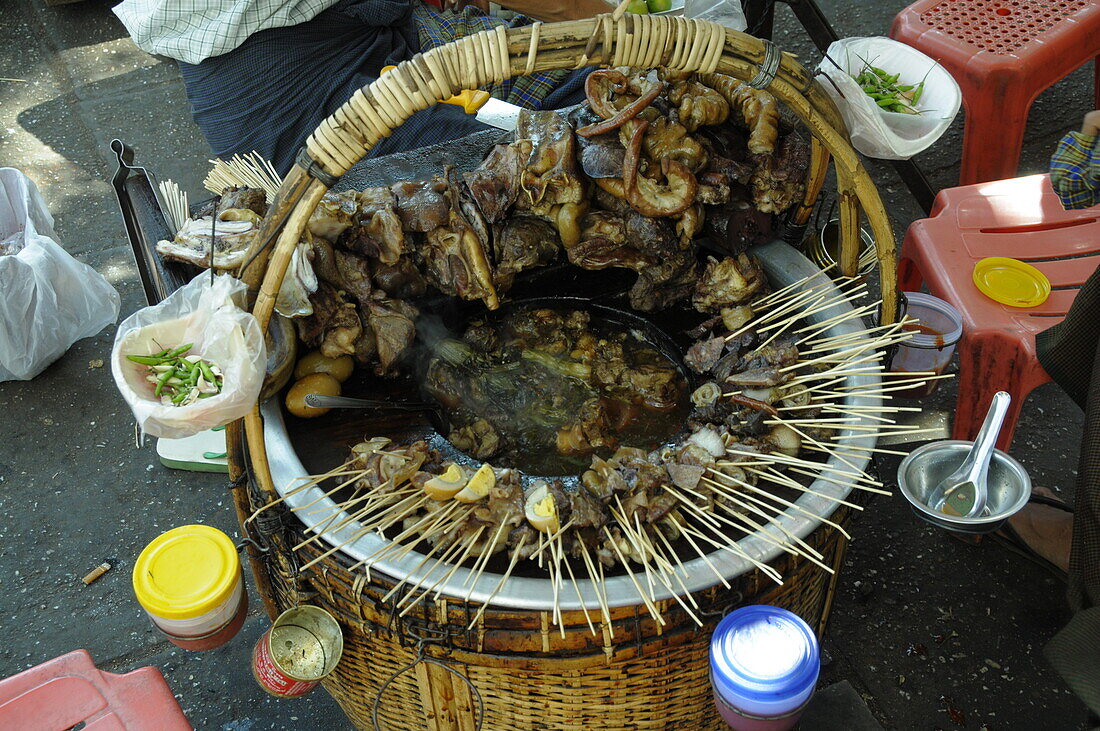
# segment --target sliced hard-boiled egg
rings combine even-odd
[[[485,497],[491,488],[495,486],[496,482],[495,474],[491,465],[485,462],[475,473],[461,490],[454,495],[454,499],[466,503],[473,503]]]
[[[452,463],[447,468],[444,473],[428,480],[424,486],[425,493],[430,497],[439,501],[450,500],[467,485],[467,475],[459,465]]]
[[[525,516],[531,526],[538,531],[549,534],[556,533],[560,527],[558,512],[553,494],[549,492],[549,487],[544,481],[532,490],[525,501]]]

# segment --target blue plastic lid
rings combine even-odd
[[[755,605],[737,609],[722,620],[712,634],[710,652],[712,679],[717,689],[730,703],[746,702],[754,706],[782,706],[791,701],[807,698],[816,683],[820,668],[819,649],[817,639],[810,627],[798,616],[787,610],[767,605]]]

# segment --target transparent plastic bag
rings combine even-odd
[[[855,149],[868,157],[893,160],[908,159],[929,147],[946,131],[959,111],[962,98],[959,86],[952,76],[933,59],[912,47],[885,37],[844,38],[831,44],[817,70],[829,78],[820,84],[840,109]],[[853,77],[862,69],[865,61],[892,74],[901,74],[900,83],[915,85],[924,80],[923,92],[916,106],[920,113],[915,115],[885,111],[863,90]]]
[[[57,243],[52,218],[35,184],[15,168],[0,168],[0,381],[32,379],[66,352],[77,340],[94,335],[118,319],[120,298],[113,286],[90,266],[76,260]]]
[[[684,17],[711,21],[732,29],[740,31],[745,31],[747,27],[747,21],[740,0],[684,0]]]
[[[264,337],[257,320],[244,309],[246,289],[245,284],[228,275],[211,276],[206,271],[158,304],[139,310],[122,322],[117,332],[111,359],[112,371],[117,387],[131,409],[143,432],[158,437],[181,438],[228,423],[245,415],[257,401],[264,380],[266,357]],[[222,369],[223,385],[220,393],[185,406],[165,405],[154,394],[154,385],[146,380],[147,367],[127,360],[126,355],[146,355],[192,343],[189,355],[197,355]]]

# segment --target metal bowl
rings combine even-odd
[[[988,473],[988,492],[987,505],[981,516],[970,518],[950,516],[927,506],[926,500],[930,493],[963,462],[972,445],[970,441],[946,440],[924,445],[910,453],[901,463],[898,469],[898,483],[901,491],[920,518],[951,531],[972,534],[990,533],[1001,527],[1008,519],[1026,505],[1031,495],[1031,483],[1029,475],[1020,463],[1000,450],[994,450]]]

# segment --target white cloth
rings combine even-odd
[[[226,53],[238,47],[252,34],[265,29],[292,26],[308,21],[339,0],[124,0],[112,9],[123,23],[137,45],[146,52],[162,55],[196,65],[204,59]]]

